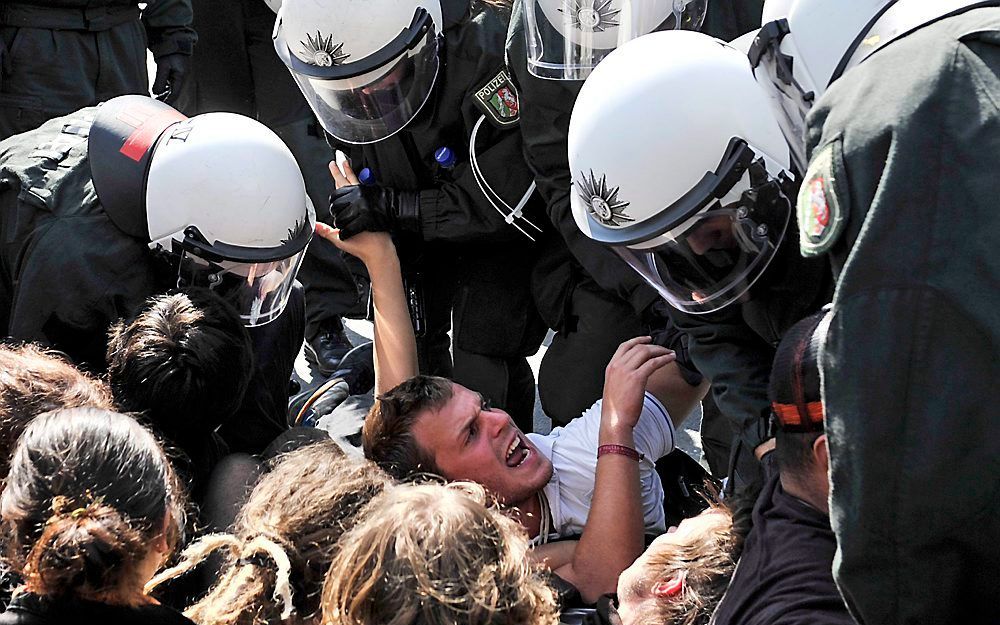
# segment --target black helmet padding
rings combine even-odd
[[[149,241],[145,201],[146,178],[156,142],[170,126],[188,118],[168,105],[147,96],[126,95],[111,99],[99,106],[88,139],[88,154],[93,182],[98,198],[112,222],[120,229],[131,236]]]

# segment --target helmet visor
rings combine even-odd
[[[386,63],[363,74],[347,78],[335,79],[308,76],[292,71],[293,76],[325,130],[338,139],[351,144],[372,143],[386,138],[401,130],[415,117],[429,98],[439,69],[438,48],[439,40],[433,29],[428,29],[425,35],[411,48],[406,48]]]
[[[784,208],[766,220],[756,219],[743,208],[716,208],[698,214],[679,227],[656,239],[656,245],[641,249],[624,246],[614,246],[615,251],[674,307],[689,313],[704,314],[718,310],[741,298],[763,273],[774,256],[790,219],[790,206],[786,201]]]
[[[217,292],[235,306],[245,326],[252,327],[264,325],[276,319],[283,311],[287,303],[298,271],[307,248],[284,260],[260,263],[241,263],[229,261],[220,261],[217,267],[222,270],[209,279]]]
[[[600,61],[618,47],[635,38],[655,31],[679,29],[698,30],[704,21],[708,0],[527,0],[524,5],[523,15],[527,49],[527,61],[529,72],[540,78],[562,80],[585,80]]]

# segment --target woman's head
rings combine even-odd
[[[0,500],[0,512],[8,540],[6,555],[13,569],[21,575],[29,591],[44,596],[72,596],[116,603],[141,603],[143,585],[180,538],[184,522],[184,501],[171,466],[157,440],[132,418],[108,410],[92,408],[61,409],[39,416],[26,427],[14,451],[5,491]]]
[[[679,625],[695,625],[706,623],[725,590],[735,567],[738,538],[733,530],[733,517],[725,508],[711,507],[699,515],[685,520],[675,529],[658,537],[642,555],[620,575],[618,586],[618,611],[623,625],[650,625],[664,623],[675,623]]]
[[[400,485],[391,489],[374,501],[364,521],[345,536],[330,569],[323,592],[323,622],[352,625],[429,625],[457,623],[539,625],[557,622],[554,594],[530,564],[527,555],[528,543],[520,526],[486,503],[485,491],[477,485],[455,483],[451,484]]]
[[[173,570],[164,572],[155,583],[174,577],[189,569],[216,548],[226,548],[231,558],[216,585],[207,596],[187,611],[188,616],[202,625],[276,623],[294,614],[298,622],[310,621],[317,614],[324,577],[335,554],[339,537],[353,526],[371,500],[390,485],[390,478],[372,463],[348,458],[333,441],[324,441],[284,455],[256,486],[236,521],[234,534],[209,536],[186,550],[184,561]]]
[[[41,413],[62,408],[89,406],[111,409],[112,405],[111,392],[103,383],[84,374],[67,361],[34,345],[28,344],[20,347],[0,346],[0,478],[6,475],[8,468],[7,462],[22,431],[30,420]]]

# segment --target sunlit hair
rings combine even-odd
[[[274,624],[292,617],[295,624],[316,620],[324,577],[337,550],[337,540],[356,523],[371,500],[389,486],[390,478],[371,462],[346,457],[334,441],[323,441],[284,455],[255,487],[236,521],[234,533],[210,535],[187,548],[177,566],[162,573],[150,583],[150,588],[190,570],[217,549],[224,549],[229,556],[217,583],[206,596],[186,611],[187,616],[201,625],[239,625]]]
[[[37,595],[53,597],[74,597],[107,602],[128,602],[142,591],[144,580],[139,578],[140,565],[149,554],[155,539],[164,534],[169,550],[179,542],[184,524],[184,497],[169,462],[155,437],[130,417],[98,408],[72,408],[45,413],[31,422],[21,436],[11,462],[7,485],[0,500],[7,563],[24,580],[27,590]]]
[[[703,514],[718,514],[721,522],[712,531],[701,533],[682,543],[668,543],[649,553],[646,560],[647,570],[639,593],[646,595],[653,584],[670,580],[678,576],[684,576],[683,588],[677,596],[658,600],[653,608],[645,611],[632,625],[661,625],[665,623],[680,625],[703,625],[708,623],[714,610],[725,592],[736,566],[737,550],[742,541],[733,525],[733,516],[724,506],[714,506]]]
[[[373,502],[365,521],[343,537],[341,549],[333,561],[323,591],[323,622],[338,625],[483,625],[487,624],[552,625],[558,621],[554,594],[527,558],[528,542],[520,526],[486,503],[486,492],[476,484],[456,483],[448,484],[403,485],[392,488]]]
[[[42,413],[61,408],[71,408],[85,406],[112,409],[111,391],[101,382],[81,372],[56,353],[50,353],[35,345],[27,344],[15,347],[0,345],[0,479],[6,476],[8,469],[8,460],[12,454],[16,442],[24,428],[32,418]]]

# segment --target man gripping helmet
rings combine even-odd
[[[708,0],[525,0],[523,14],[527,47],[528,70],[539,78],[571,80],[585,80],[595,66],[613,50],[628,41],[651,32],[676,29],[699,30],[705,18]]]
[[[392,0],[375,2],[344,2],[334,21],[330,19],[330,5],[320,2],[287,2],[279,14],[274,33],[275,49],[290,71],[324,128],[337,139],[352,144],[372,143],[393,135],[408,124],[428,100],[440,70],[439,47],[443,22],[441,6],[437,0]]]
[[[839,547],[834,575],[852,613],[859,623],[995,623],[995,590],[1000,584],[1000,544],[983,538],[1000,535],[1000,426],[993,403],[995,381],[1000,374],[1000,319],[997,315],[1000,269],[994,243],[1000,224],[995,200],[1000,190],[992,157],[1000,148],[1000,2],[964,0],[786,0],[766,3],[765,24],[751,53],[759,83],[777,98],[793,146],[807,164],[797,202],[800,253],[809,258],[828,258],[838,275],[830,327],[820,359],[831,456],[831,519]]]
[[[49,121],[38,129],[0,141],[0,226],[5,242],[0,260],[0,332],[15,339],[41,342],[68,354],[75,362],[96,370],[103,369],[109,324],[134,314],[148,297],[191,285],[206,286],[223,295],[239,312],[257,349],[265,349],[269,357],[257,363],[260,385],[246,395],[257,408],[273,400],[283,416],[291,367],[302,339],[301,309],[277,322],[290,298],[296,271],[313,231],[315,216],[294,158],[277,136],[255,120],[229,113],[211,113],[188,118],[167,105],[147,97],[129,95]],[[243,423],[245,432],[260,431],[264,444],[284,428],[268,414],[269,424]],[[268,390],[275,397],[250,399]]]
[[[734,489],[758,481],[761,472],[753,452],[763,441],[768,410],[767,385],[774,348],[787,328],[828,301],[830,290],[828,268],[822,260],[804,261],[795,254],[791,202],[797,187],[789,170],[789,152],[763,92],[756,85],[746,56],[721,41],[695,32],[655,33],[630,42],[607,57],[584,84],[571,117],[569,136],[569,163],[573,179],[572,208],[578,227],[590,238],[611,247],[670,304],[674,323],[688,336],[691,361],[713,384],[713,395],[722,413],[732,420],[736,432],[730,474]]]

